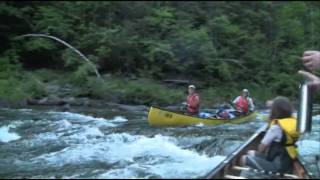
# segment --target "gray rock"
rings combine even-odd
[[[71,109],[69,104],[65,104],[65,105],[61,107],[61,111],[70,111],[70,109]]]
[[[38,104],[42,105],[46,105],[48,102],[48,97],[46,97],[36,102]]]

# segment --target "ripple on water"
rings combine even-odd
[[[148,126],[145,114],[141,114],[141,119],[135,114],[135,119],[124,117],[122,113],[109,119],[68,112],[50,112],[38,110],[11,111],[16,114],[9,117],[20,118],[13,121],[8,125],[1,124],[1,128],[8,127],[2,130],[8,134],[15,134],[24,138],[14,143],[4,143],[0,147],[4,153],[5,159],[0,159],[0,163],[13,162],[6,168],[0,170],[0,176],[10,177],[23,176],[29,177],[48,178],[58,176],[62,178],[149,178],[197,178],[208,172],[225,159],[225,156],[239,146],[259,127],[265,123],[260,120],[238,125],[225,125],[213,127],[198,125],[181,128],[152,128]],[[302,155],[309,155],[316,152],[316,148],[319,143],[316,138],[312,137],[314,139],[306,138],[301,142],[301,147],[306,148]],[[30,122],[30,115],[35,116],[38,120]],[[319,122],[320,116],[316,116],[315,122]],[[4,118],[11,113],[3,113]],[[14,150],[19,147],[19,151]],[[9,170],[4,173],[4,169]]]

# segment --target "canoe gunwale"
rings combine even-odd
[[[225,173],[224,171],[227,166],[231,164],[231,166],[232,166],[232,161],[233,161],[238,157],[240,153],[246,149],[247,149],[248,145],[249,145],[259,136],[267,129],[268,125],[264,125],[264,126],[257,130],[249,139],[229,156],[220,164],[212,170],[206,175],[202,178],[208,179],[212,179],[212,178],[217,176],[218,175],[223,175],[220,173]],[[229,169],[233,168],[231,167],[227,167]]]
[[[246,115],[242,115],[236,118],[232,119],[224,119],[208,118],[202,118],[197,116],[193,116],[188,114],[184,114],[180,112],[177,112],[169,110],[159,107],[155,106],[151,106],[149,110],[150,113],[150,109],[153,108],[160,109],[160,110],[168,112],[173,113],[184,116],[193,117],[191,118],[196,118],[204,120],[213,120],[218,121],[216,120],[220,121],[224,121],[228,122],[237,120],[241,119],[245,117],[251,116],[253,114],[257,112],[258,111],[251,112],[251,113]]]

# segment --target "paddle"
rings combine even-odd
[[[297,113],[297,131],[301,133],[310,132],[312,127],[312,116],[313,102],[312,104],[313,96],[313,91],[310,86],[307,85],[308,80],[304,79],[300,84],[299,91],[299,109]],[[311,71],[307,69],[307,68],[303,66],[303,70],[310,73]]]
[[[240,114],[241,116],[241,112],[239,112],[235,106],[235,105],[232,101],[228,101],[228,102],[232,107],[235,111],[236,114],[234,114],[238,117]]]
[[[230,101],[232,100],[228,101],[228,104],[232,106],[232,108],[236,109],[236,108],[232,101]]]
[[[188,103],[184,102],[180,105],[180,110],[181,112],[185,112],[187,109],[187,104]]]

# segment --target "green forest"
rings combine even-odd
[[[47,2],[35,1],[24,2],[2,1],[0,5],[0,100],[15,101],[28,98],[38,99],[50,96],[58,96],[53,87],[58,87],[58,91],[70,88],[67,94],[60,93],[60,97],[87,97],[101,100],[131,104],[148,104],[167,105],[178,104],[185,98],[187,85],[176,85],[165,83],[164,80],[185,80],[197,86],[203,103],[208,105],[229,100],[240,94],[243,88],[247,88],[255,100],[263,102],[280,94],[297,100],[299,84],[302,78],[296,72],[302,68],[301,58],[304,50],[320,50],[320,2],[291,1],[286,2],[256,1],[246,2],[238,1],[198,2],[160,1],[156,2],[104,1],[51,1]],[[31,33],[52,35],[68,43],[85,55],[99,71],[101,78],[97,78],[91,66],[72,50],[52,39],[37,37],[20,37]]]

